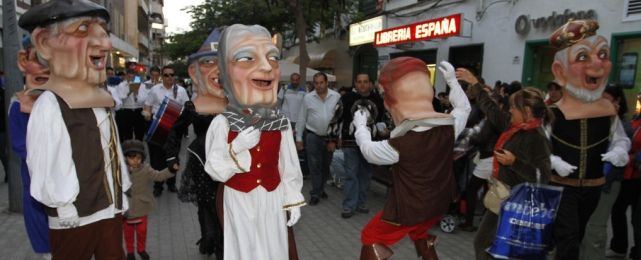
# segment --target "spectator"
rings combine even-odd
[[[561,99],[563,94],[562,91],[561,86],[557,83],[553,81],[552,81],[547,84],[547,96],[546,103],[547,105],[551,105],[557,102]]]
[[[296,144],[298,152],[303,149],[303,130],[305,133],[305,140],[304,144],[310,173],[312,180],[312,189],[310,192],[311,198],[309,204],[313,206],[319,203],[320,198],[327,198],[324,188],[325,183],[329,175],[329,169],[334,149],[328,146],[327,139],[327,131],[330,121],[333,116],[333,111],[341,96],[334,90],[328,89],[327,83],[327,77],[324,73],[320,72],[313,76],[315,90],[305,96],[301,106],[298,121],[301,124],[296,126]]]
[[[151,119],[151,115],[156,113],[165,97],[175,101],[182,106],[189,98],[185,89],[175,84],[175,73],[173,68],[169,66],[163,66],[162,71],[163,81],[152,88],[149,92],[148,96],[145,100],[145,105],[143,109],[143,115],[147,121]],[[157,170],[161,170],[166,167],[165,152],[162,146],[152,142],[148,142],[150,161],[151,167]],[[156,182],[154,186],[154,196],[158,197],[162,194],[163,188],[163,182]],[[166,181],[169,192],[176,192],[175,177],[167,180]]]
[[[328,145],[329,151],[333,152],[337,147],[342,149],[345,159],[345,175],[343,209],[341,215],[344,218],[351,218],[356,212],[365,213],[369,213],[369,209],[367,206],[367,194],[372,172],[372,165],[366,161],[358,148],[354,138],[354,127],[352,123],[353,112],[361,108],[367,109],[371,118],[369,120],[373,123],[382,122],[383,115],[385,110],[382,98],[376,93],[372,91],[372,84],[367,73],[360,73],[356,75],[355,83],[356,92],[349,92],[340,98],[338,105],[341,109],[335,109],[334,119],[332,119],[329,130],[330,141]],[[376,126],[370,132],[377,136]]]
[[[173,177],[178,169],[177,167],[172,167],[159,171],[153,169],[148,164],[144,162],[146,157],[144,149],[144,145],[140,140],[134,140],[123,141],[122,149],[125,155],[130,177],[132,183],[131,187],[126,193],[130,203],[130,208],[125,214],[125,219],[123,225],[124,236],[127,255],[127,260],[135,260],[134,251],[134,242],[136,242],[136,250],[142,259],[149,259],[149,255],[146,251],[147,226],[148,222],[147,215],[153,210],[154,204],[154,199],[150,187],[151,181],[161,181]]]

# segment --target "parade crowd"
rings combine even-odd
[[[505,256],[497,248],[505,220],[510,193],[530,183],[562,192],[557,205],[551,208],[553,225],[546,232],[512,238],[535,250],[517,257],[525,259],[604,259],[610,257],[641,259],[641,121],[638,110],[630,120],[626,97],[621,87],[607,84],[612,66],[608,41],[597,33],[598,22],[587,20],[569,21],[550,36],[550,45],[557,49],[551,69],[555,79],[546,86],[523,86],[519,82],[487,84],[472,68],[456,67],[446,61],[439,61],[436,75],[431,74],[422,60],[410,57],[394,58],[382,66],[375,83],[366,72],[356,72],[353,87],[331,88],[326,73],[316,73],[308,86],[297,72],[290,75],[289,84],[281,85],[278,61],[281,55],[268,30],[259,25],[232,25],[214,29],[199,49],[188,57],[189,80],[179,80],[172,65],[150,68],[148,75],[129,68],[117,72],[105,65],[111,45],[107,28],[111,16],[104,7],[87,0],[54,0],[32,8],[20,18],[19,25],[31,34],[23,40],[17,63],[25,78],[25,90],[16,93],[9,112],[12,149],[22,158],[25,227],[34,251],[47,259],[150,259],[146,244],[149,214],[153,213],[154,197],[163,196],[164,188],[197,207],[200,229],[199,252],[220,259],[298,259],[293,228],[304,213],[301,207],[329,203],[325,186],[334,185],[343,191],[340,216],[346,220],[357,214],[373,214],[361,233],[361,260],[394,258],[390,247],[407,236],[414,242],[418,259],[437,259],[437,237],[428,231],[447,214],[455,214],[463,220],[456,228],[466,232],[476,232],[473,249],[477,259],[516,257],[514,248]],[[373,179],[389,187],[384,209],[369,209],[367,192]],[[446,90],[436,94],[432,78],[441,77],[447,84]],[[192,126],[195,136],[188,145],[182,145]],[[187,147],[187,161],[180,161],[181,147]],[[302,194],[303,184],[310,185],[308,197]],[[474,220],[476,212],[483,212],[480,222]],[[607,236],[608,225],[612,226],[612,237]],[[634,241],[628,241],[628,232],[633,232]]]

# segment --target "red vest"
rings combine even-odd
[[[259,143],[253,148],[249,150],[252,160],[249,172],[245,173],[237,173],[224,184],[236,190],[247,193],[260,185],[264,187],[268,191],[273,191],[280,184],[280,174],[278,169],[281,137],[281,131],[262,131]],[[239,133],[230,131],[228,135],[228,142],[231,143]]]

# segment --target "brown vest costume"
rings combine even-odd
[[[95,213],[108,207],[113,203],[111,192],[105,170],[103,151],[101,141],[100,130],[92,108],[72,109],[57,95],[56,96],[63,119],[67,128],[71,143],[72,157],[76,170],[77,177],[79,184],[79,193],[73,203],[77,210],[79,217],[85,217]],[[121,177],[120,167],[117,152],[112,165],[113,182],[116,195],[116,203],[115,208],[122,209],[122,185],[120,181]],[[114,135],[113,137],[115,125],[109,116],[112,132],[110,144],[113,158],[115,149],[119,149],[117,146],[117,141]],[[45,211],[49,216],[57,217],[57,212],[55,208],[45,207]]]
[[[399,161],[392,166],[392,180],[393,184],[383,210],[382,220],[391,224],[407,226],[415,225],[446,213],[456,194],[455,181],[453,173],[453,156],[454,134],[453,125],[435,127],[425,132],[418,132],[408,131],[405,135],[390,139],[389,144],[399,153]]]

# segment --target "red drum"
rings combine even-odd
[[[173,100],[168,97],[165,97],[162,102],[159,108],[155,114],[148,130],[144,137],[144,141],[153,143],[161,146],[165,143],[172,128],[182,111],[183,105]]]

